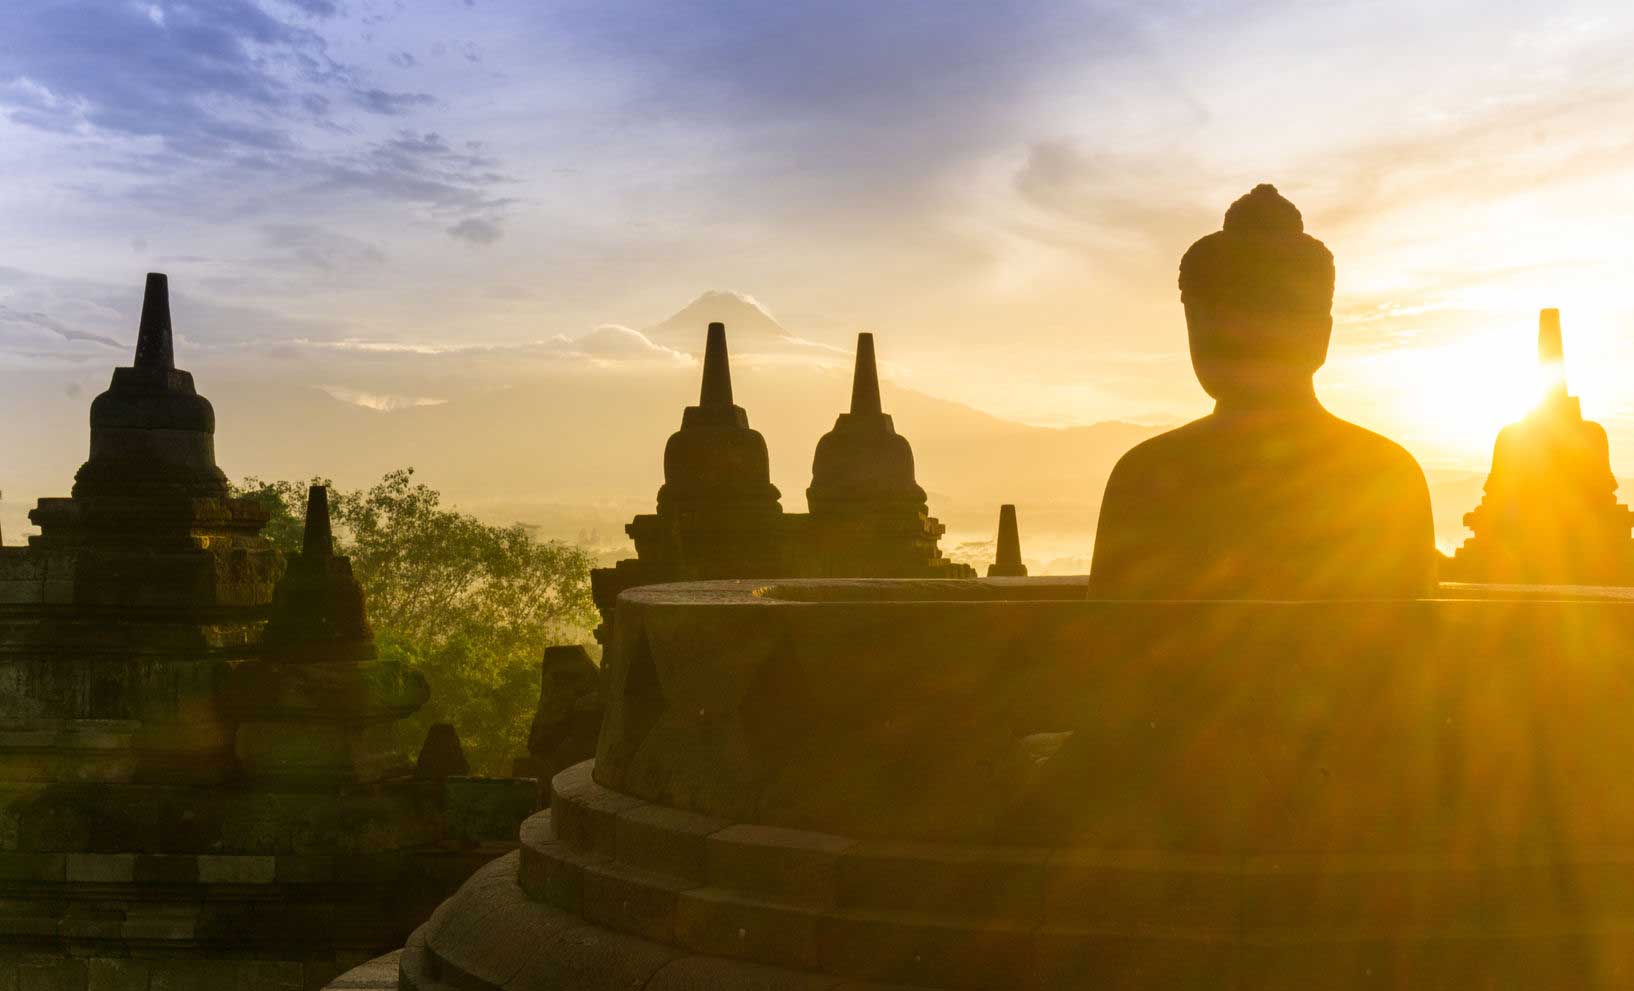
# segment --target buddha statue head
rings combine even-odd
[[[1194,370],[1204,390],[1224,408],[1271,406],[1311,396],[1310,378],[1325,362],[1332,328],[1331,307],[1336,275],[1332,255],[1322,242],[1305,233],[1299,210],[1268,184],[1262,184],[1230,205],[1221,230],[1196,241],[1181,259],[1179,279]]]

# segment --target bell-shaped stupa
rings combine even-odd
[[[1463,518],[1472,535],[1444,568],[1446,579],[1481,582],[1575,584],[1627,584],[1634,581],[1634,513],[1616,501],[1617,480],[1611,471],[1606,431],[1597,423],[1583,419],[1579,399],[1568,392],[1564,369],[1564,351],[1559,310],[1545,308],[1539,314],[1538,355],[1546,383],[1542,400],[1525,418],[1500,430],[1482,503]]]
[[[94,400],[90,411],[91,435],[89,459],[78,472],[73,491],[76,497],[163,495],[221,498],[227,494],[227,480],[216,464],[214,448],[215,414],[209,401],[196,392],[191,374],[175,366],[167,276],[151,272],[147,278],[133,365],[115,369],[108,389]]]
[[[664,454],[664,482],[657,495],[657,513],[638,516],[625,528],[637,548],[637,558],[592,574],[598,600],[610,604],[621,589],[652,582],[733,577],[773,577],[783,573],[782,514],[778,490],[770,481],[768,449],[763,436],[750,427],[746,411],[734,402],[725,325],[709,323],[699,403],[684,410],[681,428],[668,439]]]
[[[963,577],[947,570],[956,567],[942,558],[937,545],[946,527],[928,514],[926,493],[916,481],[912,449],[907,439],[896,432],[892,418],[882,408],[873,334],[858,334],[850,409],[838,416],[833,429],[818,440],[813,459],[812,481],[807,490],[811,536],[808,567],[800,573],[860,577]]]
[[[807,490],[808,507],[814,516],[878,516],[882,514],[926,512],[926,493],[915,481],[913,455],[909,442],[895,431],[892,417],[882,411],[873,334],[858,334],[850,409],[839,415],[832,430],[820,438],[814,454],[812,482]]]
[[[725,327],[721,322],[709,324],[699,403],[684,410],[681,429],[669,437],[664,456],[665,481],[658,494],[658,513],[715,518],[738,514],[759,515],[780,513],[779,492],[770,482],[768,450],[763,437],[749,426],[746,410],[734,403]]]

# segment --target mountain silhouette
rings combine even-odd
[[[733,291],[712,290],[703,293],[667,319],[645,331],[646,337],[655,344],[694,354],[701,354],[706,326],[712,322],[721,322],[727,326],[729,346],[735,354],[807,346],[775,319],[765,306],[751,296]]]

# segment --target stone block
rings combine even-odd
[[[18,967],[18,991],[87,991],[87,969],[85,960],[69,958],[61,958],[54,960],[24,960]]]
[[[856,843],[853,839],[821,833],[750,824],[734,824],[708,837],[708,880],[711,885],[748,892],[769,894],[817,905],[832,905],[835,901],[837,866],[840,856]]]
[[[675,921],[675,943],[680,947],[705,954],[798,969],[814,968],[818,961],[817,925],[818,915],[814,910],[746,898],[735,893],[713,888],[699,888],[680,893],[677,901]]]
[[[100,940],[117,941],[121,936],[125,914],[117,903],[72,903],[58,924],[58,933],[66,940]]]
[[[1013,988],[1030,986],[1034,967],[1034,950],[1031,931],[1024,927],[1000,923],[978,928],[950,925],[932,916],[917,913],[848,911],[824,916],[818,924],[819,959],[822,971],[856,979],[936,987],[983,988]]]
[[[398,950],[369,961],[344,973],[325,986],[325,991],[399,991],[399,959],[404,951]]]
[[[133,865],[133,881],[143,884],[192,884],[198,881],[198,858],[193,855],[176,854],[172,855],[136,854]]]
[[[1047,851],[1039,849],[958,844],[906,844],[867,840],[850,847],[839,858],[837,868],[837,898],[839,905],[864,909],[891,909],[950,913],[972,918],[1036,922],[1042,914]]]
[[[621,863],[702,883],[708,876],[709,837],[730,825],[726,820],[659,805],[643,805],[626,810],[617,816],[615,854]]]
[[[72,853],[67,855],[66,872],[68,881],[72,883],[129,883],[133,881],[136,855],[131,853],[97,854]]]
[[[583,873],[580,913],[585,920],[660,943],[673,943],[677,898],[679,893],[695,884],[665,876],[633,871],[616,864],[606,863],[586,866]]]
[[[568,912],[578,912],[582,901],[584,869],[589,865],[605,865],[607,858],[579,851],[557,841],[543,844],[523,844],[517,880],[529,897]]]
[[[564,769],[552,778],[549,784],[549,789],[552,797],[559,795],[570,797],[581,794],[595,784],[593,777],[594,761],[587,760]]]
[[[197,904],[138,903],[133,903],[127,910],[122,936],[127,940],[148,941],[186,941],[195,938],[201,906]]]
[[[654,976],[644,991],[832,991],[837,984],[834,978],[816,974],[803,974],[785,969],[707,957],[683,957],[668,964]]]
[[[128,958],[110,958],[94,957],[87,960],[87,991],[148,991],[150,976],[149,962],[143,960]]]
[[[0,854],[0,881],[62,881],[66,879],[66,856],[59,853],[14,852]]]
[[[593,926],[580,926],[566,930],[546,944],[543,953],[530,964],[535,982],[523,981],[530,973],[525,970],[514,983],[517,991],[530,987],[551,987],[550,982],[536,980],[540,973],[556,976],[561,987],[582,988],[586,991],[614,991],[618,989],[643,988],[662,967],[681,954],[669,948],[646,940]]]
[[[36,941],[41,938],[56,938],[59,934],[61,922],[55,911],[45,906],[24,903],[20,912],[0,914],[0,943],[11,941],[26,943]]]
[[[237,982],[234,991],[303,991],[305,984],[305,966],[299,961],[252,961],[239,962],[237,969]],[[395,982],[395,970],[392,976]]]
[[[227,855],[206,854],[198,857],[198,868],[199,882],[207,884],[272,884],[276,879],[276,860],[275,856]]]
[[[176,959],[161,959],[151,961],[149,991],[219,991],[236,986],[238,962],[227,960]]]
[[[642,800],[592,784],[570,796],[558,793],[552,799],[552,818],[558,837],[572,846],[610,857],[615,854],[618,815],[649,803]]]
[[[280,855],[275,858],[275,879],[280,883],[293,883],[306,884],[331,882],[335,877],[335,857],[327,855],[302,854],[300,855]]]

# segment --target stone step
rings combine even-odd
[[[637,988],[655,991],[917,991],[912,987],[889,985],[691,952],[686,947],[656,942],[603,926],[535,900],[516,882],[522,871],[521,854],[516,852],[483,869],[411,936],[399,959],[399,987],[404,991],[486,991],[503,987],[508,991],[626,991]],[[541,827],[536,818],[532,840],[538,841]]]
[[[553,884],[576,882],[591,857],[618,865],[600,871],[627,887],[634,871],[660,875],[659,888],[710,887],[765,901],[810,908],[947,914],[999,924],[1064,926],[1134,935],[1172,930],[1278,940],[1291,931],[1317,936],[1417,938],[1489,934],[1543,935],[1571,931],[1589,917],[1604,923],[1634,922],[1634,849],[1582,849],[1520,862],[1479,864],[1421,855],[1265,855],[1236,857],[1163,852],[881,841],[722,820],[641,801],[596,785],[584,764],[564,772],[553,782],[552,839],[573,853],[555,858],[574,867],[551,874]],[[529,883],[545,885],[546,871]]]

